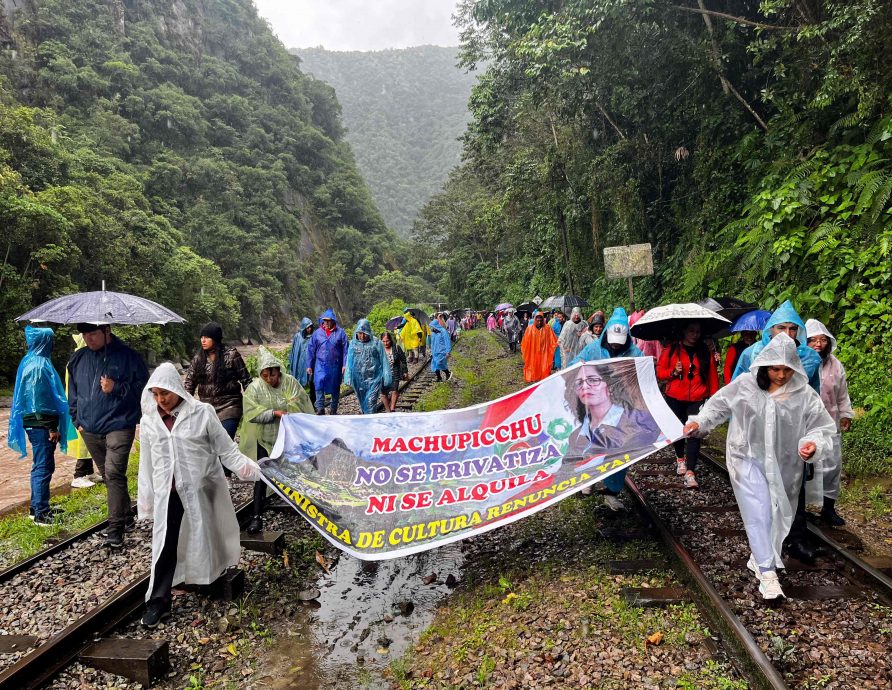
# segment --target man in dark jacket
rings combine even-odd
[[[140,356],[111,333],[110,326],[82,323],[77,326],[87,346],[75,351],[68,363],[68,395],[71,418],[75,427],[81,434],[93,461],[106,480],[109,522],[107,541],[111,548],[122,548],[124,528],[132,521],[131,505],[126,476],[129,455],[135,434],[135,428],[141,416],[140,398],[148,379],[148,370]]]

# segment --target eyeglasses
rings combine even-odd
[[[593,376],[589,376],[581,379],[577,379],[575,383],[575,388],[580,389],[585,386],[594,387],[600,385],[604,383],[604,379],[597,377]]]

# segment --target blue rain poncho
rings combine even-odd
[[[791,302],[787,300],[774,311],[767,322],[762,334],[761,341],[755,343],[742,352],[739,358],[733,374],[732,380],[749,371],[754,360],[772,339],[771,328],[776,325],[783,323],[793,323],[799,327],[796,339],[798,353],[810,386],[820,394],[820,372],[822,361],[820,356],[806,344],[806,327]]]
[[[308,381],[307,366],[307,351],[310,339],[312,334],[305,336],[304,333],[307,328],[312,325],[312,321],[308,317],[304,317],[300,323],[299,329],[295,334],[292,341],[292,347],[289,360],[289,368],[292,376],[297,379],[302,386],[306,386]]]
[[[558,370],[562,368],[561,350],[559,346],[555,351],[553,359],[553,369]],[[559,339],[562,329],[562,324],[555,318],[553,318],[550,325],[556,337]]]
[[[307,349],[307,355],[306,368],[312,369],[314,378],[313,383],[316,391],[328,394],[333,394],[339,390],[342,379],[342,371],[346,364],[347,350],[348,345],[346,334],[338,324],[334,311],[329,308],[322,315],[319,320],[320,326],[323,319],[331,319],[335,324],[335,328],[329,334],[321,327],[316,329],[310,339]]]
[[[451,351],[451,338],[447,329],[435,321],[431,323],[430,327],[431,331],[431,366],[433,371],[448,371],[448,356]]]
[[[368,319],[361,319],[358,323],[347,356],[347,367],[345,380],[354,390],[363,415],[375,412],[382,386],[390,386],[392,379],[392,370],[381,341],[373,335]],[[358,337],[361,332],[370,337],[366,342],[360,341]]]
[[[601,335],[598,339],[586,345],[568,365],[568,367],[580,362],[607,359],[614,357],[640,357],[644,354],[634,343],[631,335],[627,336],[626,348],[614,355],[607,348],[606,337],[612,324],[619,323],[629,327],[628,317],[624,308],[618,306],[612,313]]]
[[[53,346],[54,332],[49,328],[37,328],[26,325],[25,336],[28,351],[19,364],[16,376],[9,422],[8,445],[23,457],[27,456],[26,435],[22,419],[27,415],[41,415],[58,417],[58,429],[61,435],[60,446],[63,453],[67,451],[67,437],[70,426],[69,407],[62,382],[50,359]]]

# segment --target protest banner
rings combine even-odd
[[[651,358],[623,358],[581,363],[499,400],[467,408],[426,413],[332,416],[296,414],[282,417],[279,435],[270,458],[260,462],[266,481],[335,546],[365,561],[387,559],[423,551],[502,526],[541,510],[665,447],[682,435],[682,426],[660,395]]]

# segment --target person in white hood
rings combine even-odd
[[[766,600],[784,596],[775,570],[784,566],[781,556],[783,541],[789,532],[802,483],[804,463],[825,457],[832,451],[835,425],[819,396],[809,385],[795,342],[783,333],[774,336],[754,360],[748,373],[741,375],[709,399],[698,414],[690,417],[685,427],[686,435],[703,434],[731,418],[727,438],[726,458],[733,489],[741,514],[752,554],[747,564],[759,580],[759,591]]]
[[[821,519],[828,525],[838,527],[844,525],[846,521],[835,511],[835,503],[839,494],[842,462],[841,445],[841,433],[849,430],[854,414],[848,391],[845,370],[841,362],[833,354],[837,345],[836,339],[822,323],[815,319],[808,319],[805,324],[806,328],[807,344],[820,355],[822,361],[820,369],[821,397],[828,412],[837,425],[832,452],[823,462],[823,496],[810,496],[810,502],[822,503]]]
[[[172,586],[180,583],[211,584],[228,568],[237,564],[240,556],[240,529],[230,497],[228,484],[220,462],[242,480],[259,481],[262,477],[259,465],[240,452],[220,422],[212,405],[200,402],[187,393],[174,366],[165,362],[155,370],[141,395],[140,452],[137,507],[139,520],[153,520],[151,580],[146,594],[147,608],[142,620],[144,626],[153,627],[170,612]]]
[[[561,353],[561,360],[565,365],[575,358],[582,348],[581,339],[584,334],[588,331],[589,324],[582,318],[582,314],[579,307],[574,307],[571,312],[570,320],[563,323],[558,340]]]

